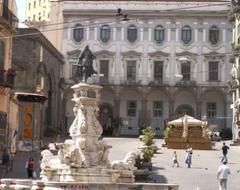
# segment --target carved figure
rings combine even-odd
[[[94,114],[93,119],[93,124],[94,130],[97,135],[101,135],[103,131],[103,130],[100,123],[97,118],[98,114],[97,110],[95,110],[93,116]]]
[[[98,149],[99,153],[98,151],[99,156],[98,154],[99,158],[99,164],[102,165],[110,166],[110,163],[108,159],[109,152],[109,148],[111,148],[111,146],[109,146],[106,144],[104,144],[106,143],[102,140],[98,142]]]
[[[96,74],[97,72],[94,70],[93,65],[93,61],[96,57],[95,56],[89,48],[88,44],[84,49],[85,50],[81,51],[79,58],[78,63],[77,63],[79,67],[78,70],[78,77],[82,78],[82,79],[85,83],[89,77],[91,77],[92,74]]]
[[[51,160],[55,157],[54,156],[51,152],[52,151],[47,150],[43,150],[41,153],[42,158],[41,165],[40,166],[42,170],[45,168],[50,168],[50,163],[49,165],[50,161]]]
[[[70,162],[71,166],[76,167],[82,167],[82,158],[80,152],[81,151],[77,148],[75,148],[70,154]]]
[[[112,162],[111,166],[113,169],[124,170],[136,170],[137,168],[135,166],[136,159],[138,154],[135,152],[129,152],[125,157],[123,160],[117,160],[113,162]]]

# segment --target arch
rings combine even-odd
[[[192,106],[187,104],[182,104],[178,106],[175,111],[175,116],[178,118],[184,116],[185,114],[191,116],[193,116],[194,118],[195,114],[194,110]]]

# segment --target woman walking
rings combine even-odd
[[[193,155],[192,147],[189,145],[188,144],[186,151],[186,158],[185,162],[188,166],[188,168],[190,168],[192,163],[192,153]]]
[[[34,172],[34,160],[31,156],[26,163],[25,167],[27,170],[27,174],[28,178],[34,178],[33,174]]]

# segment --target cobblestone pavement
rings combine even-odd
[[[178,155],[178,159],[180,163],[180,168],[172,167],[172,161],[173,149],[162,148],[161,146],[164,140],[158,139],[155,141],[157,146],[161,147],[160,150],[153,158],[153,165],[154,167],[151,176],[151,182],[166,183],[174,183],[179,184],[181,190],[217,190],[218,188],[217,175],[216,177],[217,170],[220,165],[221,153],[221,148],[222,142],[216,143],[214,149],[210,151],[193,150],[193,160],[192,168],[187,168],[184,162],[185,156],[185,150],[176,150]],[[141,144],[137,138],[104,138],[110,146],[111,144],[113,149],[110,149],[110,153],[109,157],[111,161],[116,160],[123,159],[126,154],[130,151],[138,150]],[[240,190],[239,181],[240,183],[240,147],[230,147],[229,156],[229,162],[228,166],[229,166],[231,170],[231,174],[229,178],[228,185],[228,190]],[[9,177],[26,178],[26,172],[24,167],[26,161],[29,156],[34,156],[37,160],[38,154],[36,153],[18,153],[15,159],[14,163],[14,167],[13,171],[2,177]]]

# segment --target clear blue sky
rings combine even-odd
[[[16,0],[18,11],[18,15],[17,15],[20,20],[20,21],[24,21],[26,19],[25,14],[25,10],[26,0]]]

